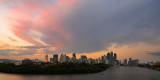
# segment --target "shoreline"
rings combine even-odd
[[[18,66],[12,65],[11,67],[11,64],[1,64],[0,67],[0,71],[1,73],[14,74],[30,75],[56,75],[56,74],[60,75],[73,74],[84,74],[99,73],[108,69],[109,67],[109,65],[103,64],[58,64],[54,65],[50,64],[46,65],[22,65]],[[8,66],[9,67],[4,67],[4,66]]]

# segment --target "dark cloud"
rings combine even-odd
[[[146,54],[154,55],[155,56],[160,56],[160,52],[155,52],[147,51]]]
[[[160,7],[159,5],[160,1],[154,0],[140,0],[142,1],[136,0],[120,0],[122,1],[116,0],[81,0],[81,4],[76,8],[72,15],[68,18],[67,19],[66,26],[74,36],[74,40],[70,43],[65,43],[67,44],[64,49],[67,50],[71,51],[75,50],[77,51],[92,52],[104,50],[108,47],[113,43],[117,43],[117,45],[131,44],[143,42],[143,43],[150,44],[159,45],[160,39],[160,26],[159,28],[160,22]]]
[[[17,1],[17,3],[11,6],[20,7],[22,11],[22,15],[28,16],[26,18],[19,16],[20,26],[11,26],[14,28],[13,31],[15,35],[24,40],[33,44],[37,45],[42,44],[34,39],[37,39],[49,45],[54,47],[58,47],[55,53],[62,52],[70,53],[71,52],[80,52],[78,53],[84,52],[88,53],[93,52],[104,50],[112,45],[112,43],[117,43],[117,45],[132,44],[142,42],[148,44],[160,45],[160,26],[159,28],[160,22],[160,0],[76,0],[79,1],[74,7],[69,5],[72,5],[76,3],[71,4],[73,0],[66,1],[64,6],[62,6],[62,2],[59,2],[56,6],[56,3],[53,7],[51,3],[47,1],[47,3],[42,0],[29,0],[29,4],[38,1],[37,5],[39,5],[38,9],[33,9],[26,7],[25,2]],[[34,37],[31,31],[38,32],[38,37]],[[37,21],[31,21],[36,20],[38,15],[38,20],[42,20],[43,23],[36,23]],[[51,9],[48,9],[47,5],[52,6]],[[46,50],[47,53],[51,53],[51,51]],[[73,8],[72,11],[68,10],[69,8]],[[37,48],[35,47],[25,47],[28,48]],[[42,36],[39,36],[39,32],[40,34]],[[70,12],[69,14],[66,12]],[[55,1],[51,0],[49,1]],[[17,15],[16,18],[17,20]]]
[[[50,46],[16,46],[15,49],[1,49],[0,51],[0,55],[5,56],[12,56],[10,55],[15,56],[30,55],[33,55],[38,53],[45,54],[53,54],[54,52],[54,47]]]

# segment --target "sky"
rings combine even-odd
[[[0,0],[0,59],[14,59],[21,60],[25,58],[35,59],[36,58],[44,60],[44,55],[48,54],[50,58],[54,54],[59,54],[63,53],[69,55],[71,58],[71,53],[76,52],[79,59],[80,55],[85,55],[94,59],[107,54],[107,52],[112,51],[118,55],[118,59],[122,60],[126,58],[140,59],[140,62],[156,61],[160,61],[160,1],[158,0]]]

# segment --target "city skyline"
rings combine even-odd
[[[21,60],[25,58],[35,59],[36,58],[43,60],[45,55],[48,54],[48,58],[54,55],[52,54],[59,54],[63,53],[71,57],[73,52],[77,52],[76,58],[80,58],[80,55],[85,55],[92,58],[97,58],[108,52],[113,51],[118,52],[118,59],[121,60],[127,58],[139,59],[141,62],[160,61],[160,30],[159,23],[160,19],[159,12],[159,1],[152,0],[130,0],[128,1],[124,0],[120,1],[116,0],[102,0],[100,1],[94,0],[46,0],[48,1],[41,0],[0,0],[0,54],[0,59],[14,59]],[[47,60],[50,61],[50,59]]]

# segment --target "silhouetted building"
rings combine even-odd
[[[70,57],[68,56],[66,56],[66,63],[69,63],[70,61]]]
[[[50,63],[53,63],[53,58],[50,58]]]
[[[107,60],[109,61],[107,61],[109,65],[111,62],[111,55],[108,51],[107,56]]]
[[[73,53],[73,55],[71,61],[74,63],[76,63],[76,53]]]
[[[73,53],[73,57],[77,58],[76,57],[76,53]]]
[[[95,59],[89,58],[88,61],[89,64],[97,64]]]
[[[98,59],[98,63],[101,63],[101,59],[99,57]]]
[[[105,63],[104,58],[104,56],[101,56],[101,62],[104,63]]]
[[[132,62],[133,62],[131,57],[130,59],[129,57],[128,66],[132,66]]]
[[[117,55],[118,54],[114,53],[114,61],[118,60],[117,59]]]
[[[104,64],[106,62],[107,58],[106,54],[105,56],[104,54]]]
[[[48,62],[48,55],[45,55],[45,62]]]
[[[126,66],[127,66],[127,59],[124,59],[123,61],[123,65]]]
[[[66,54],[64,54],[62,53],[60,57],[60,63],[62,63],[66,62]]]
[[[113,52],[111,50],[111,63],[113,64],[114,63]]]
[[[85,55],[81,55],[81,57],[80,62],[83,63],[87,63],[87,57]]]
[[[139,60],[137,59],[135,59],[133,63],[133,66],[136,67],[139,65]]]
[[[58,63],[58,55],[56,54],[54,55],[53,56],[53,61],[54,65],[56,63]]]

